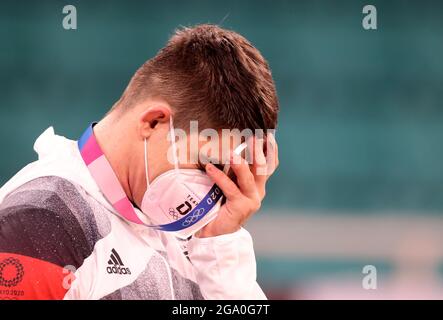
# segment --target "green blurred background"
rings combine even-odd
[[[235,30],[250,40],[269,61],[276,82],[281,108],[277,137],[280,153],[280,167],[269,183],[262,216],[286,219],[290,217],[335,217],[337,225],[349,218],[357,226],[374,217],[381,223],[386,215],[405,222],[411,217],[432,225],[442,222],[443,205],[443,1],[437,1],[202,1],[174,1],[162,2],[140,1],[1,1],[0,5],[0,111],[1,149],[0,184],[4,183],[18,170],[37,156],[32,150],[33,142],[43,130],[53,124],[56,133],[76,139],[91,120],[99,120],[119,97],[133,73],[143,62],[156,54],[177,27],[210,22]],[[260,222],[251,226],[258,239],[258,273],[269,293],[279,297],[299,297],[297,283],[349,269],[360,272],[362,258],[351,254],[337,257],[303,254],[297,255],[296,249],[275,256],[272,251],[260,247]],[[367,4],[375,4],[378,14],[378,30],[362,29],[362,7]],[[65,4],[75,5],[78,16],[78,30],[64,30],[62,9]],[[380,270],[390,270],[388,258],[380,256]],[[305,239],[307,247],[312,239]]]

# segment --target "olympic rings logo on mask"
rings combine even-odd
[[[202,216],[206,212],[205,208],[200,208],[186,217],[182,224],[183,227],[186,227],[196,222],[200,216]]]
[[[173,218],[174,220],[178,220],[179,217],[177,213],[173,208],[169,208],[169,213]]]

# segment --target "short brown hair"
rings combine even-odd
[[[149,97],[162,97],[173,107],[175,125],[184,129],[189,127],[190,120],[198,120],[199,128],[205,127],[217,129],[275,129],[277,122],[277,115],[279,108],[275,86],[268,63],[251,43],[238,33],[212,25],[205,24],[192,27],[188,27],[177,30],[165,47],[160,50],[155,57],[144,63],[133,76],[118,104],[128,107]]]

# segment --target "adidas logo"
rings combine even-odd
[[[130,275],[131,273],[129,268],[125,268],[123,263],[119,255],[115,249],[113,248],[111,251],[110,259],[108,261],[108,265],[109,265],[106,270],[110,274],[128,274]]]

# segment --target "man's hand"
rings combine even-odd
[[[267,152],[266,158],[263,151],[263,139],[254,138],[254,154],[252,158],[252,167],[251,169],[246,160],[235,154],[231,153],[230,163],[231,167],[237,178],[237,184],[232,181],[225,173],[209,163],[206,166],[206,171],[208,175],[220,188],[226,197],[226,201],[221,207],[216,218],[196,233],[195,236],[200,238],[216,236],[231,233],[238,231],[245,222],[255,213],[260,209],[261,203],[265,195],[265,187],[268,179],[278,166],[278,149],[277,144],[273,135],[268,135]]]

